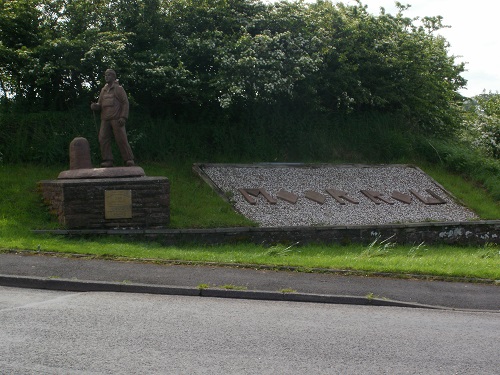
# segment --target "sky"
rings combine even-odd
[[[452,27],[438,31],[450,43],[449,54],[457,57],[456,62],[466,62],[465,71],[462,75],[468,82],[466,88],[459,91],[463,96],[470,97],[481,94],[484,90],[495,93],[500,91],[500,40],[498,28],[500,9],[500,0],[477,0],[471,1],[449,0],[398,0],[403,4],[410,4],[411,6],[404,14],[409,17],[443,16],[443,24]],[[370,13],[379,14],[380,7],[384,7],[387,13],[396,14],[395,0],[361,0],[363,5],[367,5]],[[334,3],[341,2],[351,5],[355,4],[355,0],[333,0]],[[304,0],[308,2],[315,2],[315,0]]]

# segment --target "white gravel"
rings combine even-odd
[[[235,209],[250,219],[265,227],[298,226],[364,225],[434,221],[444,222],[468,221],[478,218],[473,212],[457,203],[443,188],[417,167],[402,165],[379,165],[375,166],[355,165],[306,165],[272,164],[240,165],[211,164],[199,166],[201,170],[225,195],[230,197]],[[264,188],[274,199],[281,189],[299,196],[297,203],[293,204],[281,199],[275,204],[271,204],[261,195],[257,196],[255,205],[249,204],[238,190],[239,188],[248,189]],[[394,191],[410,195],[410,188],[425,197],[431,197],[425,190],[430,189],[440,197],[445,200],[446,204],[426,205],[413,196],[410,205],[400,202],[390,197]],[[350,198],[357,200],[359,204],[348,203],[343,206],[327,193],[326,189],[344,190]],[[391,205],[386,203],[376,204],[363,195],[360,190],[372,190],[382,193],[384,198],[395,203]],[[325,195],[326,201],[322,205],[305,197],[304,193],[309,189]]]

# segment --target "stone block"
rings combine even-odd
[[[305,197],[320,204],[324,204],[326,200],[326,198],[324,195],[312,190],[307,190],[304,194]]]
[[[294,204],[297,202],[298,198],[299,197],[295,194],[282,189],[277,193],[277,197],[286,201],[290,203]]]
[[[39,182],[39,188],[44,200],[58,220],[66,229],[78,229],[145,228],[159,228],[166,227],[170,220],[170,188],[168,179],[164,177],[147,177],[142,177],[93,179],[68,179],[46,180]],[[113,215],[106,215],[106,209],[113,211]],[[131,198],[121,200],[120,196],[128,197],[129,193]]]

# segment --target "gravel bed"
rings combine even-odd
[[[231,201],[236,210],[264,227],[354,225],[365,225],[435,221],[443,222],[472,220],[478,218],[473,212],[457,203],[444,189],[421,170],[412,166],[400,165],[367,166],[351,165],[293,165],[271,164],[239,165],[212,164],[199,166],[201,170]],[[275,199],[281,189],[295,194],[299,197],[295,205],[282,199],[277,199],[277,204],[271,204],[261,195],[255,198],[256,205],[250,204],[239,191],[240,188],[247,189],[264,189]],[[447,202],[445,204],[431,205],[424,204],[413,196],[410,204],[403,203],[390,197],[394,191],[409,195],[411,188],[426,198],[432,197],[425,190],[429,189]],[[349,197],[355,199],[359,204],[346,203],[342,205],[327,193],[325,189],[333,189],[345,191]],[[376,204],[362,194],[360,190],[372,190],[382,193],[384,198],[395,203],[391,205],[386,203]],[[303,196],[308,189],[320,193],[326,198],[325,204],[320,204]]]

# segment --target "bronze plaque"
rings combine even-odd
[[[132,218],[132,190],[105,190],[105,219],[127,219]]]

